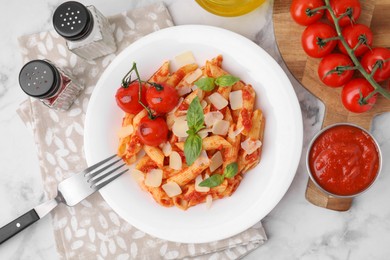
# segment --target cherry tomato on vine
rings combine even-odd
[[[162,117],[158,117],[154,119],[150,119],[147,115],[141,119],[137,130],[137,134],[140,139],[142,143],[151,146],[158,146],[162,143],[166,142],[168,137],[168,127],[166,122]]]
[[[354,50],[355,56],[359,57],[363,55],[372,45],[373,38],[373,34],[370,28],[365,25],[361,24],[353,24],[355,25],[350,25],[343,28],[342,33],[343,36],[349,47],[353,49],[358,45],[358,47]],[[343,53],[348,54],[344,46],[341,41],[339,41],[338,46],[339,50]]]
[[[355,66],[352,61],[347,55],[336,53],[331,53],[323,58],[319,64],[318,69],[318,75],[321,81],[326,85],[330,87],[338,87],[342,86],[348,82],[352,78],[354,70],[347,69]]]
[[[115,96],[117,104],[124,112],[128,113],[135,114],[139,112],[143,109],[142,105],[138,102],[139,96],[138,98],[139,92],[139,85],[138,81],[133,81],[126,87],[121,86],[117,91]],[[145,84],[142,84],[141,99],[143,103],[145,102],[145,98],[146,88]]]
[[[390,50],[386,48],[380,47],[376,47],[378,48],[373,48],[372,50],[367,52],[362,58],[361,60],[361,64],[365,70],[370,74],[373,69],[375,65],[375,64],[378,60],[382,61],[382,64],[378,68],[374,74],[373,77],[375,81],[380,82],[390,78]]]
[[[351,17],[347,15],[339,20],[339,25],[342,27],[348,25],[349,25],[354,22],[360,17],[361,11],[361,6],[359,0],[330,0],[330,5],[336,16],[337,17],[338,17],[346,13],[348,9],[351,9],[352,13]],[[327,10],[326,15],[329,21],[333,22],[333,20],[329,12]]]
[[[165,84],[158,84],[153,86],[149,87],[146,93],[146,99],[148,106],[156,112],[159,113],[167,113],[171,111],[177,105],[179,101],[179,97],[178,93],[175,88]]]
[[[290,7],[290,13],[295,22],[299,23],[298,24],[306,26],[311,24],[321,19],[324,13],[324,10],[320,10],[313,12],[310,11],[312,10],[321,7],[325,5],[323,1],[321,0],[293,0],[293,1]]]
[[[345,85],[342,90],[341,95],[342,102],[345,108],[352,112],[357,113],[361,113],[370,110],[376,102],[377,98],[377,94],[373,95],[367,102],[363,102],[363,98],[367,97],[375,89],[371,85],[366,79],[361,78],[357,78],[352,80]]]
[[[302,35],[301,40],[302,46],[307,55],[311,57],[318,58],[324,57],[326,55],[332,52],[338,42],[336,40],[332,40],[326,41],[330,38],[336,37],[337,33],[333,27],[327,24],[320,22],[316,22],[316,23],[309,25],[304,31]]]

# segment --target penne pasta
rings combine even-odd
[[[244,130],[242,132],[243,135],[247,136],[252,126],[252,116],[255,100],[255,92],[252,86],[250,85],[245,85],[243,89],[242,90],[243,102],[243,106],[241,110],[240,111],[237,121],[237,130],[244,126]]]
[[[252,126],[248,134],[248,137],[254,140],[262,140],[262,138],[260,138],[260,135],[263,131],[264,126],[263,115],[261,111],[257,109],[253,112],[252,121]]]
[[[195,64],[187,64],[189,65],[184,65],[184,66],[178,69],[178,70],[168,77],[168,79],[164,82],[169,85],[173,87],[176,87],[181,80],[185,77],[185,75],[197,69],[199,65]]]
[[[206,163],[198,163],[195,161],[192,165],[182,170],[177,174],[169,178],[170,179],[167,180],[176,182],[179,186],[182,186],[188,183],[193,180],[206,169],[210,166],[210,162]]]
[[[171,207],[174,205],[172,200],[164,191],[161,187],[147,187],[148,192],[149,192],[157,203],[165,207]]]
[[[180,149],[182,151],[184,151],[184,142],[178,142],[174,144],[176,145],[176,147]]]
[[[149,80],[149,82],[159,83],[160,82],[164,82],[168,79],[169,73],[169,67],[170,63],[169,61],[165,61],[162,66],[155,72]]]
[[[231,74],[222,67],[223,56],[219,55],[206,62],[201,67],[197,64],[193,63],[182,66],[174,72],[170,72],[170,61],[165,61],[149,79],[149,82],[169,85],[177,90],[180,99],[174,109],[167,113],[155,115],[164,119],[169,132],[167,137],[158,147],[145,144],[141,141],[139,128],[141,119],[149,115],[145,108],[136,114],[125,113],[122,120],[122,125],[118,132],[118,140],[117,153],[127,165],[134,165],[144,176],[140,175],[139,184],[160,206],[169,207],[174,206],[184,210],[202,203],[209,205],[211,201],[231,196],[239,186],[245,173],[260,163],[265,127],[265,116],[260,109],[255,108],[256,93],[252,86],[240,80],[229,86],[220,86],[216,84],[209,88],[203,86],[195,85],[195,82],[203,77],[214,78],[214,84],[219,77]],[[203,111],[203,124],[196,130],[190,130],[189,126],[187,114],[191,103],[196,97],[200,100],[201,109],[196,107],[198,115]],[[187,136],[192,134],[198,135],[198,149],[201,149],[200,154],[191,165],[187,165],[188,148],[193,145]],[[214,175],[219,175],[214,177],[222,178],[216,187],[201,187],[200,183]],[[239,170],[227,178],[226,172],[232,169],[232,165]],[[231,95],[231,91],[242,90]],[[218,99],[208,97],[215,93],[219,94],[212,95]],[[221,80],[229,80],[228,76]]]
[[[139,125],[140,120],[146,116],[147,116],[148,113],[147,112],[144,108],[143,110],[138,113],[138,114],[134,116],[133,121],[133,125],[134,129],[137,129],[138,127],[138,123]]]
[[[160,148],[147,145],[143,145],[145,146],[143,147],[145,152],[150,158],[152,160],[156,163],[159,168],[162,168],[164,164],[164,159],[165,157],[163,153]]]
[[[229,129],[229,132],[227,140],[231,145],[231,147],[226,147],[228,148],[223,149],[223,156],[224,160],[223,165],[223,170],[231,163],[236,162],[238,157],[238,153],[240,148],[241,138],[241,134],[239,134],[233,137],[234,134],[235,124],[232,124]]]
[[[212,135],[214,136],[207,137],[203,139],[202,148],[207,151],[209,150],[213,150],[218,149],[227,148],[231,147],[231,145],[226,139],[222,137],[217,135]]]
[[[211,59],[211,63],[214,65],[219,66],[217,67],[222,67],[223,57],[222,55],[219,55],[215,57],[216,58]]]
[[[229,121],[231,125],[232,125],[234,121],[232,115],[231,110],[228,108],[227,107],[225,112],[224,119],[224,120]]]

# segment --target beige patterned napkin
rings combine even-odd
[[[61,206],[52,213],[54,230],[58,252],[61,259],[171,259],[190,258],[205,259],[209,258],[218,259],[233,259],[240,258],[266,241],[266,235],[260,222],[246,231],[231,238],[206,244],[183,244],[170,242],[152,237],[133,227],[117,215],[102,198],[99,193],[95,193],[74,207]],[[100,75],[114,58],[114,54],[92,61],[85,61],[67,50],[64,40],[53,31],[49,31],[21,37],[19,41],[24,63],[33,59],[48,59],[72,75],[86,88],[68,112],[58,112],[44,106],[41,102],[34,99],[29,99],[22,103],[18,112],[23,121],[32,128],[38,152],[43,180],[48,199],[54,197],[56,192],[57,183],[86,167],[83,146],[83,126],[89,98]],[[133,42],[145,35],[157,30],[173,25],[171,18],[165,6],[160,3],[139,9],[125,12],[109,18],[118,44],[118,53]]]

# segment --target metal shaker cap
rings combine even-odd
[[[59,72],[53,65],[48,62],[44,60],[32,60],[24,65],[21,70],[19,76],[19,82],[20,86],[25,93],[30,96],[41,99],[45,98],[49,98],[55,95],[59,89],[61,85],[61,76]]]
[[[82,4],[78,2],[72,1],[68,1],[58,6],[53,15],[53,25],[58,34],[67,40],[74,41],[81,40],[86,37],[90,34],[93,28],[93,18],[91,12]]]

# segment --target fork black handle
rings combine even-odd
[[[33,209],[0,228],[0,244],[1,244],[18,233],[34,223],[40,219],[40,218],[34,209]]]

